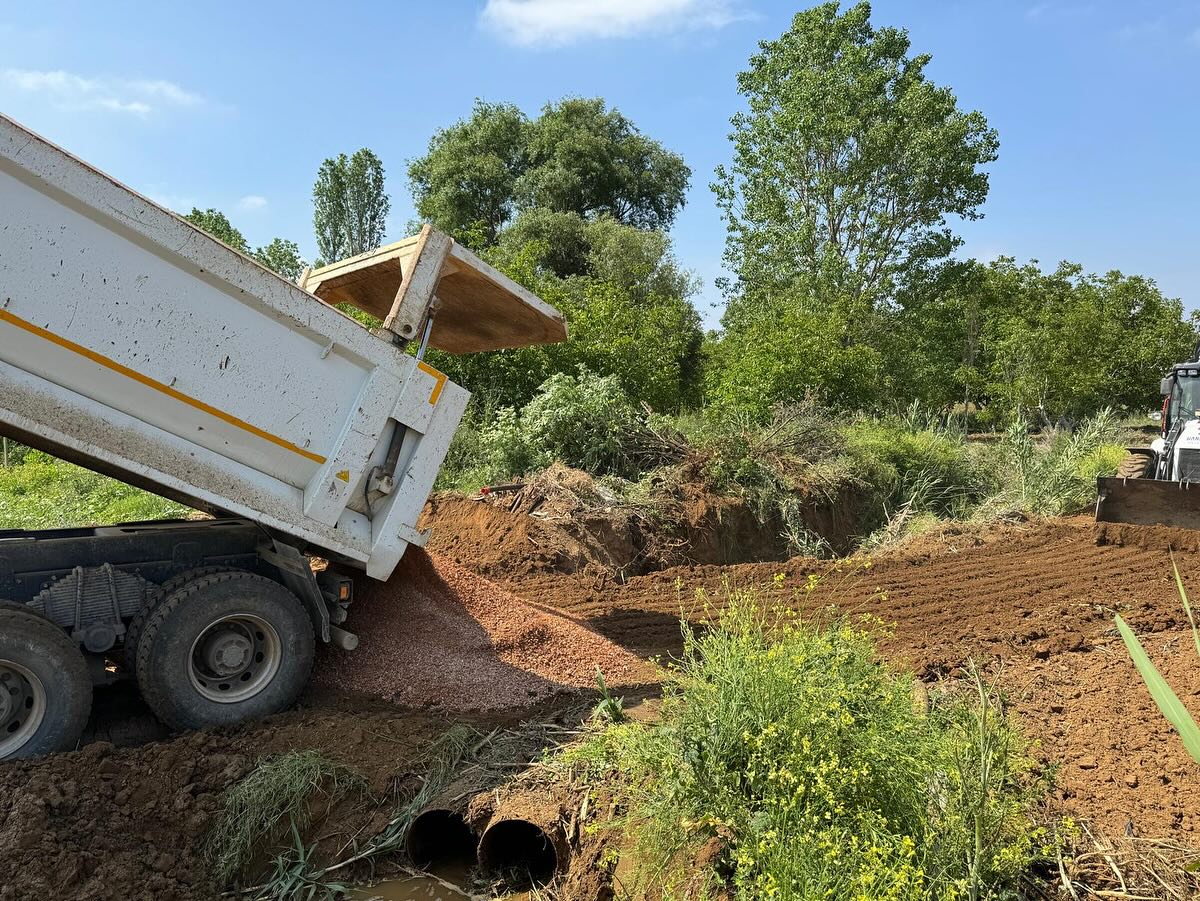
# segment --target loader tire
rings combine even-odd
[[[214,573],[234,571],[233,567],[214,565],[195,568],[173,576],[161,584],[158,591],[148,599],[139,611],[128,624],[124,638],[124,654],[126,669],[131,674],[136,674],[136,663],[138,644],[146,623],[152,613],[165,598],[191,580]]]
[[[78,645],[58,626],[31,610],[5,603],[0,608],[0,759],[28,757],[75,748],[87,723],[92,703],[92,682],[86,661]]]
[[[235,570],[208,574],[189,581],[164,598],[147,619],[138,643],[136,677],[144,699],[159,719],[174,729],[197,729],[230,724],[279,712],[291,706],[304,688],[313,665],[315,642],[311,620],[301,601],[285,587],[266,577]]]
[[[1129,452],[1118,467],[1117,477],[1132,479],[1149,478],[1151,474],[1151,468],[1153,464],[1153,455],[1148,453]]]

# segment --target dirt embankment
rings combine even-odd
[[[788,558],[789,553],[783,525],[774,509],[756,510],[744,498],[715,494],[700,480],[651,487],[652,498],[642,505],[621,501],[586,474],[557,463],[517,491],[470,498],[448,493],[433,496],[426,507],[421,525],[433,529],[430,550],[492,578],[551,573],[584,573],[621,579],[679,565],[696,564],[723,565]],[[831,497],[818,493],[797,497],[796,515],[807,530],[824,538],[837,553],[849,552],[868,518],[869,499],[849,486]]]
[[[292,712],[234,730],[184,735],[171,740],[128,749],[97,742],[73,753],[0,765],[0,899],[15,901],[62,898],[108,901],[186,901],[215,898],[219,892],[209,882],[210,867],[202,852],[208,831],[221,809],[223,792],[247,773],[261,756],[312,747],[366,775],[372,791],[386,795],[393,781],[407,776],[407,764],[446,727],[442,721],[392,709],[371,709],[358,704],[352,709],[330,707]]]

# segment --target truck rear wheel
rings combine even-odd
[[[1131,451],[1126,456],[1118,467],[1117,476],[1123,478],[1132,479],[1149,478],[1153,475],[1151,468],[1154,462],[1154,456],[1152,451],[1141,452]]]
[[[5,604],[0,607],[0,759],[27,757],[75,748],[88,720],[92,701],[92,683],[83,653],[61,628],[38,614],[15,605]]]
[[[184,584],[161,601],[146,620],[137,648],[136,675],[143,696],[155,714],[172,728],[205,728],[260,717],[286,709],[295,701],[307,681],[313,662],[315,644],[311,621],[301,602],[285,587],[265,577],[242,571],[224,571],[201,576]]]
[[[132,618],[127,627],[124,639],[124,653],[126,668],[131,674],[135,674],[138,643],[147,621],[163,600],[185,584],[199,577],[215,573],[232,571],[234,567],[214,565],[195,568],[176,575],[161,584],[158,593],[149,598],[139,612]]]

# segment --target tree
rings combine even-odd
[[[344,153],[321,163],[313,190],[314,208],[314,221],[318,250],[323,261],[333,262],[377,248],[382,242],[386,227],[386,218],[390,210],[390,200],[385,190],[383,166],[378,157],[367,148],[362,148],[348,158]]]
[[[508,260],[493,259],[508,275],[563,312],[572,338],[563,344],[471,355],[433,354],[434,365],[475,393],[482,407],[521,407],[532,399],[540,385],[556,373],[573,373],[580,365],[601,376],[614,376],[632,399],[645,402],[659,412],[671,412],[699,401],[700,357],[703,334],[697,312],[683,295],[653,293],[654,276],[627,286],[585,273],[563,278],[544,268],[541,261],[547,250],[543,243],[534,241],[524,247]]]
[[[763,43],[737,84],[749,107],[732,118],[733,165],[718,167],[713,187],[727,224],[726,264],[735,274],[727,325],[784,295],[813,309],[841,303],[852,321],[889,299],[908,274],[948,255],[958,242],[946,224],[948,215],[975,219],[988,191],[988,177],[980,168],[995,159],[999,140],[980,112],[960,112],[952,92],[925,79],[928,55],[909,56],[910,42],[905,30],[870,26],[870,5],[863,1],[841,14],[836,1],[796,14],[790,30],[776,40]]]
[[[652,294],[688,298],[700,288],[692,274],[681,269],[671,250],[671,239],[662,231],[647,231],[623,224],[607,216],[587,221],[575,213],[533,209],[522,213],[501,235],[498,244],[488,252],[489,259],[503,267],[520,257],[532,255],[537,267],[563,278],[586,275],[621,286],[640,298]]]
[[[194,208],[184,218],[235,250],[252,258],[288,280],[294,281],[298,279],[306,264],[300,256],[297,243],[276,237],[266,246],[252,249],[240,231],[232,225],[226,216],[216,209],[201,210]]]
[[[725,414],[744,412],[761,421],[768,419],[775,404],[798,401],[814,388],[822,401],[836,408],[854,410],[875,407],[887,394],[888,371],[882,354],[876,348],[846,340],[851,326],[835,311],[808,311],[793,307],[783,310],[777,319],[760,318],[727,335],[712,346],[705,373],[705,395],[709,405]]]
[[[307,264],[300,255],[298,245],[290,240],[275,238],[266,246],[257,248],[251,255],[262,264],[290,281],[297,281]]]
[[[532,122],[513,105],[476,102],[471,117],[433,135],[426,155],[410,163],[409,177],[419,215],[466,244],[480,250],[495,243],[512,220],[534,211],[573,215],[586,220],[608,217],[620,223],[643,229],[667,229],[683,204],[691,172],[680,157],[639,132],[632,122],[600,99],[569,98],[556,104],[547,104]]]
[[[240,231],[233,226],[225,215],[216,209],[210,208],[203,211],[195,207],[184,218],[238,252],[249,255],[250,251],[249,245]]]
[[[432,138],[426,155],[410,163],[408,173],[419,216],[471,247],[481,248],[495,242],[501,229],[513,215],[517,180],[526,167],[525,148],[529,123],[525,115],[513,104],[491,104],[476,100],[471,117],[448,128],[437,131]]]
[[[556,373],[574,373],[580,365],[602,377],[613,377],[629,395],[665,413],[699,400],[702,332],[698,315],[687,298],[697,289],[692,276],[678,267],[665,231],[682,205],[690,173],[681,158],[644,136],[623,116],[600,100],[570,99],[546,106],[532,122],[513,105],[477,102],[470,117],[434,134],[427,155],[410,163],[409,174],[417,212],[560,310],[567,318],[571,339],[567,344],[458,357],[436,354],[436,365],[476,394],[478,408],[521,407]]]
[[[603,99],[568,98],[554,105],[547,105],[528,130],[527,167],[516,187],[522,208],[543,208],[564,212],[575,212],[586,218],[606,215],[622,223],[644,229],[667,229],[684,203],[691,172],[680,157],[640,133],[634,124],[615,109],[608,109]]]
[[[1035,260],[1021,267],[1008,257],[988,265],[983,289],[994,312],[984,327],[986,392],[996,412],[1003,416],[1023,414],[1045,424],[1077,420],[1109,405],[1130,412],[1144,412],[1158,403],[1158,382],[1169,366],[1190,356],[1197,334],[1184,317],[1181,301],[1163,296],[1152,279],[1112,271],[1100,277],[1084,273],[1080,265],[1062,262],[1053,273],[1042,273]]]

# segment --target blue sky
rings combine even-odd
[[[393,207],[390,238],[399,238],[413,213],[405,176],[406,160],[422,153],[433,131],[467,114],[475,97],[514,102],[529,112],[565,95],[604,96],[651,135],[682,155],[694,171],[689,201],[674,230],[678,257],[706,282],[697,307],[715,325],[724,228],[708,188],[714,166],[729,159],[728,120],[739,104],[734,78],[760,40],[778,36],[802,4],[755,0],[460,0],[358,3],[262,2],[157,3],[0,0],[0,110],[173,209],[217,206],[255,243],[288,236],[312,256],[310,190],[317,167],[324,157],[368,145],[388,168]],[[874,22],[908,27],[915,51],[932,53],[929,76],[955,90],[962,106],[982,110],[1001,135],[984,220],[961,226],[969,256],[1079,260],[1090,271],[1119,270],[1151,276],[1190,307],[1200,304],[1200,198],[1196,146],[1200,128],[1200,3],[962,0],[876,0]]]

